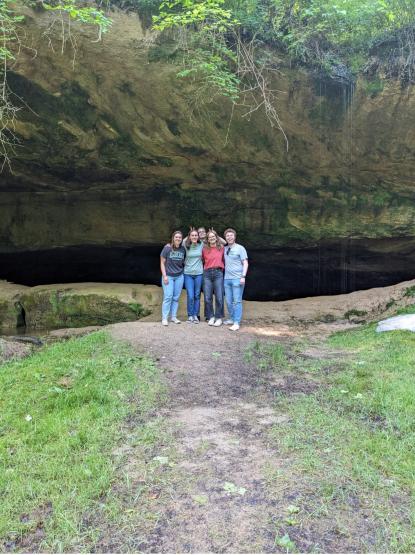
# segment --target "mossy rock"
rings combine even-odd
[[[20,295],[30,288],[24,286],[18,285],[2,280],[0,280],[0,331],[6,331],[14,329],[24,324],[24,313],[23,308],[20,302]]]
[[[32,290],[22,296],[21,301],[26,313],[26,325],[31,328],[81,327],[95,325],[105,325],[118,322],[133,321],[150,314],[150,310],[137,302],[125,302],[114,296],[101,295],[96,293],[84,294],[68,290]]]
[[[2,331],[12,329],[18,327],[21,323],[21,308],[18,302],[11,300],[2,300],[0,303],[0,330]]]

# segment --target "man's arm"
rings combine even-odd
[[[248,263],[248,259],[244,259],[242,262],[243,267],[242,270],[241,284],[245,284],[245,278],[247,274],[249,264]]]

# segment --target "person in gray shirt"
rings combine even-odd
[[[167,327],[169,315],[171,315],[171,321],[178,325],[181,321],[177,318],[178,304],[184,281],[184,270],[186,254],[186,250],[182,245],[183,236],[181,231],[175,231],[172,235],[170,243],[166,244],[162,250],[160,256],[160,267],[162,275],[163,300],[162,307],[162,324]]]
[[[223,233],[227,244],[224,255],[225,263],[224,286],[226,303],[229,315],[229,319],[224,322],[224,324],[231,325],[230,330],[235,331],[239,330],[242,317],[242,299],[248,267],[248,256],[245,248],[241,245],[236,243],[236,230],[229,228]]]

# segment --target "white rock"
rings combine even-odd
[[[407,330],[415,332],[415,314],[406,314],[408,315],[403,315],[389,318],[385,320],[379,322],[376,331],[379,332],[397,330]]]

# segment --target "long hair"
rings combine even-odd
[[[176,234],[180,234],[183,239],[183,235],[181,231],[179,230],[177,230],[172,233],[172,234],[169,245],[170,245],[173,250],[175,250],[174,241],[174,237]]]
[[[186,249],[189,249],[192,243],[190,238],[190,234],[193,232],[198,232],[198,230],[194,227],[190,227],[185,243]],[[198,238],[197,243],[202,243],[198,235]]]
[[[207,242],[206,246],[210,249],[211,248],[208,238],[209,240],[209,235],[213,234],[215,236],[216,240],[216,248],[219,250],[223,249],[223,246],[220,241],[217,232],[213,230],[209,230],[207,233],[206,240],[207,238]]]

